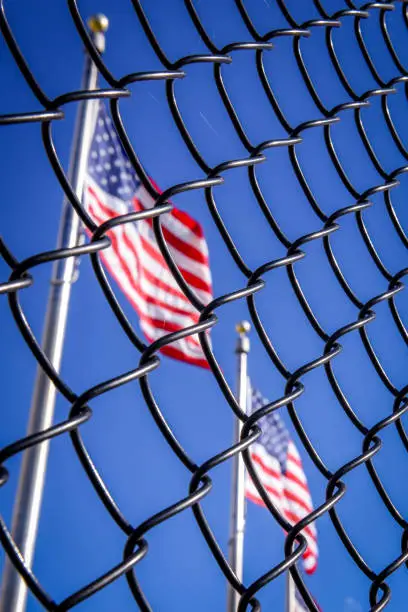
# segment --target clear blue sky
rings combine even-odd
[[[68,437],[62,436],[52,442],[34,572],[57,602],[100,575],[121,560],[126,539],[107,514],[83,472]],[[85,444],[124,514],[135,525],[186,495],[190,476],[166,445],[145,406],[136,381],[94,401],[94,418],[82,428]],[[4,239],[19,260],[54,247],[63,193],[49,166],[42,145],[39,124],[2,127],[0,176],[2,193],[0,224]],[[224,610],[226,583],[201,536],[189,510],[149,532],[149,554],[137,567],[137,575],[154,611]],[[77,394],[99,382],[137,366],[140,357],[119,328],[92,273],[90,262],[82,257],[79,278],[73,289],[62,374]],[[198,464],[231,444],[233,416],[210,373],[163,358],[161,367],[151,375],[152,385],[165,416],[190,455]],[[50,97],[79,88],[83,62],[82,48],[65,2],[5,2],[9,20],[39,82]],[[120,103],[125,123],[139,158],[162,188],[202,176],[176,129],[167,106],[163,82],[131,85],[132,97]],[[180,109],[202,154],[210,165],[247,155],[235,133],[214,85],[211,65],[188,65],[186,79],[175,85]],[[348,490],[337,509],[351,538],[371,567],[379,572],[400,554],[401,531],[389,516],[363,466],[345,478]],[[267,331],[285,364],[291,371],[323,353],[323,343],[312,329],[295,298],[284,269],[266,277],[267,284],[256,300]],[[296,404],[304,426],[327,466],[333,471],[361,453],[362,439],[336,401],[322,369],[305,377],[306,392]],[[21,338],[4,297],[0,302],[1,447],[24,436],[35,373],[35,362]],[[341,544],[327,514],[318,521],[320,557],[317,573],[306,581],[325,612],[356,612],[368,609],[368,580],[361,574]],[[285,250],[267,226],[253,196],[245,170],[233,170],[215,193],[219,209],[247,264],[252,268],[285,254]],[[81,0],[80,7],[84,17],[101,10],[111,18],[105,60],[115,75],[161,68],[140,27],[129,0]],[[293,239],[322,227],[296,181],[285,148],[271,151],[257,172],[266,198],[284,231]],[[351,404],[367,427],[392,413],[392,397],[377,377],[356,332],[342,339],[344,349],[332,366]],[[223,68],[226,85],[252,143],[286,136],[267,101],[255,72],[254,52],[235,53],[232,65]],[[339,287],[329,267],[320,240],[304,247],[306,258],[295,267],[300,282],[323,328],[329,333],[356,319],[358,312]],[[303,85],[291,48],[291,39],[279,39],[265,61],[266,69],[284,111],[292,125],[321,116]],[[323,210],[328,213],[352,203],[327,156],[321,128],[307,131],[298,152],[302,168]],[[347,216],[333,240],[333,248],[356,294],[364,301],[386,290],[387,284],[370,259],[352,217]],[[205,50],[181,0],[157,0],[143,3],[159,40],[172,59]],[[284,537],[265,509],[248,505],[245,550],[245,583],[250,583],[282,558]],[[234,264],[211,219],[201,190],[173,200],[203,223],[210,250],[215,296],[243,287],[247,281]],[[350,110],[333,129],[334,144],[353,183],[359,191],[383,182],[363,150]],[[376,307],[377,319],[369,326],[369,335],[393,383],[400,388],[406,383],[407,351],[385,304]],[[391,427],[381,434],[384,446],[374,462],[392,499],[404,515],[408,510],[405,488],[408,460],[395,430]],[[329,63],[322,29],[315,28],[311,37],[302,42],[305,60],[327,107],[349,100]],[[195,5],[217,45],[251,40],[232,0],[196,0]],[[392,274],[406,266],[408,257],[388,218],[381,195],[364,215],[374,243]],[[213,332],[214,351],[232,387],[235,383],[235,322],[249,316],[243,300],[219,309],[219,322]],[[1,113],[40,109],[0,39]],[[227,546],[231,465],[227,464],[213,471],[213,489],[202,505],[224,551]],[[353,38],[352,19],[335,34],[337,49],[350,80],[359,93],[376,87]],[[378,97],[363,114],[369,137],[387,172],[405,164],[386,131]],[[285,382],[272,365],[254,331],[248,367],[254,384],[270,400],[282,396]],[[77,608],[83,612],[128,612],[137,608],[123,577]],[[21,302],[36,335],[40,338],[51,266],[36,268],[33,288],[21,292]],[[397,74],[379,34],[376,15],[362,25],[379,72],[386,81]],[[260,31],[287,26],[273,0],[253,0],[246,3]],[[67,165],[76,104],[66,107],[66,121],[54,122],[55,141],[63,163]],[[9,524],[20,462],[18,457],[9,461],[10,480],[0,493],[0,510]],[[386,19],[400,57],[408,65],[407,34],[398,9]],[[389,106],[404,142],[408,143],[407,102],[401,85]],[[300,447],[315,506],[324,502],[326,482]],[[405,610],[407,592],[406,569],[402,568],[391,578],[392,600],[387,610]],[[281,577],[259,593],[264,610],[283,610],[284,581]],[[391,195],[403,226],[408,224],[406,177]],[[298,22],[318,16],[310,0],[286,2]],[[403,291],[396,300],[403,320],[408,321],[408,299]],[[69,404],[59,397],[55,420],[66,419]],[[329,14],[345,6],[341,0],[323,0]],[[0,279],[8,277],[8,267],[0,260]],[[122,299],[126,311],[137,328],[137,317]],[[29,612],[42,609],[30,597]],[[297,442],[291,422],[282,413]]]

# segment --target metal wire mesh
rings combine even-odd
[[[0,125],[41,122],[43,141],[50,164],[64,192],[92,236],[87,243],[70,250],[36,253],[20,262],[1,241],[0,252],[10,270],[10,279],[1,281],[0,292],[8,296],[11,312],[30,351],[60,392],[72,404],[68,417],[48,430],[15,442],[0,451],[0,485],[8,483],[7,459],[44,440],[68,434],[86,474],[111,517],[127,537],[123,560],[109,571],[57,605],[20,558],[4,521],[0,520],[0,537],[3,547],[39,602],[48,610],[70,610],[125,573],[129,587],[140,610],[151,610],[135,571],[147,554],[148,532],[180,512],[192,512],[219,569],[241,595],[239,611],[261,609],[255,595],[289,568],[309,610],[318,610],[296,566],[307,544],[300,530],[326,513],[356,566],[371,580],[369,599],[372,612],[386,608],[392,592],[386,580],[408,562],[408,524],[391,499],[372,461],[382,446],[380,434],[386,428],[395,426],[407,452],[408,438],[400,418],[408,410],[407,385],[400,389],[391,382],[366,330],[376,316],[375,306],[386,302],[403,342],[408,345],[408,333],[395,303],[395,295],[404,289],[405,268],[391,274],[375,248],[363,216],[377,195],[383,198],[397,237],[406,248],[408,240],[390,196],[408,165],[387,172],[376,153],[365,128],[364,111],[373,97],[380,97],[383,116],[391,138],[402,157],[408,160],[408,152],[391,116],[389,95],[407,96],[408,75],[387,28],[387,19],[394,10],[408,29],[406,1],[372,2],[359,6],[348,0],[333,15],[327,12],[324,1],[314,0],[309,4],[318,17],[298,24],[285,0],[275,0],[287,27],[276,29],[272,22],[260,33],[251,19],[251,2],[234,0],[249,37],[245,42],[233,41],[221,48],[214,43],[193,0],[184,0],[189,16],[208,53],[201,55],[189,55],[172,62],[164,52],[139,0],[131,0],[141,26],[164,69],[116,76],[108,68],[93,43],[76,0],[66,0],[78,34],[108,87],[94,92],[70,91],[51,100],[35,79],[15,39],[2,0],[0,4],[0,28],[16,64],[43,110],[0,116]],[[199,324],[146,345],[140,340],[115,296],[101,265],[100,252],[111,244],[106,235],[112,227],[137,221],[138,213],[119,217],[97,227],[83,209],[65,175],[53,142],[52,123],[64,120],[64,106],[89,98],[109,100],[112,118],[131,162],[157,204],[150,213],[158,245],[178,285],[200,313]],[[96,277],[119,324],[141,356],[138,368],[91,388],[78,396],[55,371],[40,347],[26,319],[20,301],[20,291],[28,292],[33,283],[32,268],[74,255],[79,258],[90,257]],[[135,527],[122,514],[89,456],[81,435],[81,425],[92,417],[90,405],[93,399],[137,378],[146,404],[170,448],[192,476],[187,496]],[[160,369],[159,348],[196,332],[226,403],[244,424],[241,442],[198,465],[183,449],[165,419],[150,385],[149,374]],[[251,584],[241,584],[232,573],[199,504],[211,492],[211,470],[240,453],[273,519],[288,531],[284,559]],[[242,289],[217,297],[205,307],[187,285],[173,260],[161,230],[161,215],[171,209],[171,197],[192,190],[203,190],[212,218],[236,266],[248,280]],[[285,406],[308,454],[327,482],[326,501],[294,528],[289,526],[270,501],[251,464],[249,449],[260,433],[257,422],[264,415]],[[175,125],[202,173],[197,180],[174,185],[160,194],[149,180],[130,141],[120,114],[120,99],[131,94],[127,86],[145,80],[165,80],[168,103]],[[285,393],[249,417],[242,412],[218,364],[208,340],[207,332],[217,324],[217,309],[234,300],[246,300],[254,326],[273,366],[286,381]],[[234,128],[248,155],[241,159],[227,160],[213,168],[208,164],[190,133],[177,103],[175,81],[188,78],[184,67],[198,63],[212,64],[214,82]],[[401,554],[380,572],[376,572],[360,557],[335,508],[347,491],[343,477],[363,464],[387,510],[401,530]],[[285,268],[294,293],[316,335],[325,343],[324,352],[291,373],[281,360],[257,312],[256,297],[273,276],[267,275],[279,268]],[[316,369],[323,371],[342,409],[363,438],[362,453],[330,472],[310,440],[295,405],[307,385],[307,374]],[[223,174],[237,168],[247,168],[247,180],[267,224],[287,254],[251,270],[238,250],[217,207],[213,188],[223,186]],[[366,352],[384,386],[394,398],[392,414],[368,428],[353,411],[333,371],[332,362],[342,349],[342,338],[357,331]],[[256,168],[266,160],[265,151],[277,146],[286,149],[295,175],[319,223],[317,230],[290,240],[279,225],[258,181]],[[345,296],[358,311],[357,319],[329,334],[323,329],[306,298],[296,272],[297,263],[307,256],[304,246],[313,241],[321,241],[329,265]],[[254,143],[249,139],[223,79],[223,70],[234,61],[237,51],[252,54],[260,81],[270,105],[270,110],[287,134],[286,138],[274,138]],[[297,67],[320,116],[292,126],[279,104],[277,92],[271,86],[263,60],[279,37],[291,38]],[[325,145],[333,166],[350,196],[352,203],[328,215],[308,184],[298,155],[306,130],[323,130]],[[332,248],[332,234],[341,231],[343,218],[353,217],[368,253],[385,282],[383,292],[363,301],[355,294]],[[342,114],[352,112],[361,142],[382,181],[361,192],[356,189],[340,159],[332,137],[332,125],[341,124]],[[323,103],[324,93],[314,82],[303,54],[309,39],[318,31],[324,31],[327,54],[345,94],[332,109]],[[336,49],[334,32],[351,19],[354,39],[377,87],[363,93],[350,84]],[[372,22],[379,31],[395,69],[395,78],[384,81],[366,44],[363,23]]]

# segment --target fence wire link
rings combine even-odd
[[[47,611],[70,610],[124,574],[138,607],[145,612],[151,609],[136,572],[148,551],[148,531],[179,513],[190,509],[221,572],[240,594],[239,612],[261,610],[256,593],[289,569],[310,611],[318,610],[296,566],[307,544],[300,530],[327,513],[341,541],[360,571],[370,580],[369,603],[371,612],[385,609],[392,593],[386,580],[403,565],[408,566],[408,522],[395,506],[373,464],[373,457],[382,449],[381,432],[394,424],[407,452],[408,438],[400,418],[408,409],[408,385],[399,390],[391,383],[369,338],[367,327],[376,317],[375,306],[386,301],[401,339],[408,345],[408,332],[397,310],[394,296],[405,288],[406,267],[392,275],[374,247],[364,219],[364,211],[373,206],[373,196],[380,194],[399,240],[407,248],[408,240],[392,202],[391,192],[398,184],[398,177],[408,171],[408,164],[387,172],[376,155],[364,126],[364,111],[373,96],[381,97],[381,108],[388,131],[399,153],[408,161],[408,151],[392,119],[388,99],[391,94],[407,97],[408,74],[386,26],[389,13],[396,10],[408,30],[407,0],[370,2],[360,6],[349,0],[334,14],[329,14],[321,0],[309,2],[320,16],[298,24],[284,0],[274,0],[288,27],[259,32],[251,18],[251,2],[234,0],[249,38],[218,48],[206,29],[193,0],[183,1],[193,25],[208,51],[201,55],[188,55],[172,62],[163,50],[139,0],[131,0],[141,26],[164,70],[152,72],[139,72],[118,77],[112,74],[92,41],[76,0],[66,0],[79,37],[109,87],[90,92],[71,91],[51,100],[35,78],[16,41],[7,19],[4,1],[0,0],[0,29],[17,66],[43,110],[0,116],[0,125],[40,122],[45,150],[51,166],[68,200],[92,235],[88,242],[72,249],[36,253],[20,262],[1,240],[0,253],[10,269],[10,277],[0,283],[0,293],[7,294],[11,312],[30,351],[71,407],[68,417],[47,430],[19,440],[0,451],[0,486],[8,482],[7,459],[42,441],[69,433],[81,465],[108,513],[127,537],[122,561],[89,584],[57,604],[21,559],[5,522],[0,517],[0,539],[4,549],[34,595]],[[171,333],[147,346],[137,335],[117,300],[102,267],[99,253],[110,245],[108,230],[122,224],[137,222],[138,213],[121,216],[96,227],[80,204],[63,170],[53,142],[52,122],[64,120],[64,106],[87,98],[109,100],[113,120],[132,165],[157,204],[149,213],[160,250],[182,291],[201,314],[199,323],[176,333]],[[73,256],[91,258],[94,273],[119,324],[141,356],[137,369],[99,384],[78,396],[53,368],[34,337],[20,302],[20,291],[28,292],[34,281],[31,271],[36,266]],[[92,417],[90,403],[95,398],[137,378],[147,406],[164,438],[191,476],[189,494],[136,527],[130,524],[119,508],[94,465],[81,436],[81,425]],[[164,418],[149,382],[149,374],[160,367],[159,349],[193,333],[197,333],[215,378],[234,415],[243,422],[241,442],[198,465],[188,456]],[[241,584],[232,571],[204,515],[200,502],[211,491],[211,470],[240,452],[257,488],[274,520],[287,530],[284,559],[251,584]],[[172,209],[171,196],[196,189],[204,191],[209,210],[234,263],[248,280],[245,288],[217,297],[208,305],[202,304],[192,292],[178,270],[161,230],[161,215]],[[327,482],[326,501],[294,527],[290,526],[271,503],[250,461],[249,448],[261,433],[256,423],[265,415],[286,405],[291,419],[307,453]],[[131,144],[121,118],[119,99],[130,94],[127,86],[145,80],[165,80],[168,105],[179,132],[203,174],[197,180],[177,184],[160,194],[148,178]],[[254,327],[272,363],[286,381],[285,394],[248,417],[241,410],[217,362],[206,334],[217,322],[217,309],[234,300],[246,300]],[[213,63],[213,80],[235,130],[248,155],[211,167],[201,154],[186,125],[178,105],[175,82],[188,77],[183,67],[195,63]],[[401,530],[401,554],[378,574],[361,557],[337,513],[336,505],[346,492],[345,475],[364,464],[384,506]],[[324,352],[292,373],[282,362],[257,312],[256,294],[267,285],[267,274],[281,267],[285,268],[295,295],[316,335],[325,342]],[[308,437],[296,409],[296,400],[304,393],[308,372],[321,367],[343,411],[363,437],[362,452],[333,472],[329,470]],[[266,222],[286,251],[286,257],[266,262],[254,271],[248,267],[231,237],[215,202],[214,187],[222,185],[225,171],[247,167],[248,181]],[[264,152],[273,147],[286,147],[295,176],[318,220],[318,230],[291,241],[284,233],[270,209],[257,179],[256,168],[266,159]],[[332,362],[342,349],[341,338],[357,331],[366,352],[384,386],[394,396],[393,413],[369,428],[354,413],[333,371]],[[357,319],[329,334],[321,326],[305,296],[296,273],[296,263],[308,256],[302,247],[312,241],[321,241],[329,264],[347,299],[358,309]],[[253,54],[260,82],[270,104],[270,109],[288,136],[254,143],[249,139],[224,83],[223,72],[234,60],[236,50]],[[272,50],[275,38],[291,37],[298,70],[321,115],[293,126],[281,108],[264,66],[264,52]],[[328,216],[313,194],[306,179],[297,153],[306,130],[323,129],[326,152],[353,202]],[[355,294],[333,252],[331,238],[347,215],[352,215],[370,257],[385,281],[385,291],[364,302]],[[361,142],[383,182],[359,193],[340,161],[330,131],[346,111],[352,111]],[[327,53],[345,96],[334,108],[327,108],[309,72],[302,50],[318,29],[324,30]],[[377,87],[363,93],[356,91],[347,78],[336,49],[334,32],[350,19],[354,24],[353,37]],[[366,45],[362,23],[369,20],[377,26],[396,71],[393,79],[384,82]]]

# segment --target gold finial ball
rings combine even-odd
[[[244,320],[245,321],[242,321],[236,325],[236,331],[240,334],[246,334],[250,332],[251,326],[249,322]]]
[[[93,16],[89,18],[88,23],[90,30],[94,33],[103,33],[107,31],[109,26],[109,20],[105,15],[100,13]]]

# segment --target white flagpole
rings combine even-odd
[[[45,441],[29,449],[24,452],[12,520],[12,536],[27,566],[32,567],[45,480],[49,446],[49,442]],[[72,282],[75,280],[75,257],[59,260],[54,265],[43,334],[42,349],[58,372],[60,368]],[[77,116],[69,172],[70,181],[79,199],[81,199],[85,172],[91,137],[90,120],[95,105],[91,101],[80,103]],[[38,367],[30,413],[27,435],[42,431],[52,426],[56,397],[56,388],[40,367]],[[0,600],[0,612],[25,612],[27,600],[27,586],[10,561],[6,558]],[[72,248],[78,244],[80,232],[80,219],[68,201],[64,198],[57,248]],[[88,21],[96,47],[102,53],[105,47],[105,34],[109,24],[108,19],[103,15],[96,15]],[[87,53],[82,86],[85,91],[97,88],[98,70]]]
[[[243,575],[243,554],[245,519],[245,468],[241,453],[233,458],[230,531],[229,548],[229,564],[237,577],[242,583]],[[247,361],[250,348],[250,342],[247,334],[250,330],[250,325],[247,321],[243,321],[235,327],[239,335],[236,349],[237,361],[237,399],[242,410],[247,413],[248,390]],[[228,583],[227,602],[227,612],[237,612],[238,605],[240,597],[239,593]],[[239,443],[242,426],[241,421],[235,417],[234,428],[234,443]]]
[[[286,580],[286,612],[295,612],[296,608],[295,584],[291,575],[290,571],[288,569]]]

